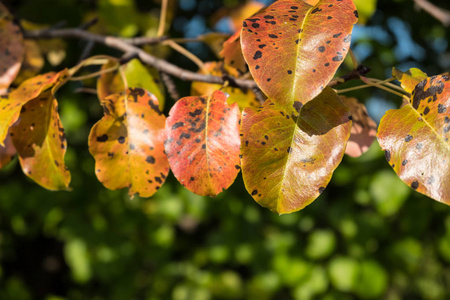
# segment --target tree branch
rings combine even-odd
[[[450,11],[438,7],[431,3],[426,0],[414,0],[415,4],[427,12],[432,16],[439,21],[446,27],[450,26]]]

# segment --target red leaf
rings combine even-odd
[[[223,92],[217,91],[209,97],[205,96],[186,97],[179,100],[172,108],[166,123],[166,137],[165,148],[172,171],[181,184],[194,193],[201,195],[215,196],[232,184],[240,169],[239,148],[240,144],[239,133],[239,127],[240,113],[237,104],[230,105],[226,103],[227,97]]]
[[[347,54],[350,44],[352,27],[357,21],[357,12],[352,0],[322,0],[315,6],[311,6],[302,1],[296,0],[279,0],[259,13],[245,20],[241,35],[241,43],[244,57],[255,80],[265,94],[273,101],[283,106],[292,105],[295,100],[305,103],[319,94],[332,78]]]
[[[389,110],[381,120],[377,136],[381,148],[385,150],[386,159],[399,177],[413,189],[438,201],[450,204],[450,147],[449,143],[450,133],[450,78],[449,74],[430,77],[416,85],[409,103],[400,109]]]
[[[129,88],[126,92],[126,97],[121,94],[112,95],[103,100],[105,115],[92,129],[89,138],[89,150],[96,161],[95,165],[97,178],[106,188],[114,190],[128,187],[130,196],[138,195],[144,197],[150,197],[161,187],[169,171],[169,165],[164,150],[164,136],[165,116],[160,112],[157,98],[146,90],[138,88]]]
[[[13,18],[5,7],[0,2],[0,80],[0,94],[4,94],[6,90],[16,77],[20,69],[24,53],[24,47],[22,34],[19,27],[13,23]]]
[[[247,190],[260,205],[280,214],[290,213],[301,209],[316,199],[325,188],[331,178],[333,171],[339,164],[344,154],[346,143],[350,135],[351,125],[349,109],[341,102],[339,96],[328,86],[321,94],[301,108],[300,115],[292,115],[281,107],[270,101],[266,101],[262,109],[255,111],[249,108],[244,110],[242,122],[242,167],[244,182]]]
[[[352,126],[350,139],[349,139],[345,153],[346,154],[352,157],[358,157],[367,151],[372,144],[376,136],[376,131],[377,129],[376,124],[370,117],[367,112],[366,107],[355,98],[348,98],[340,95],[342,101],[349,107],[351,112],[352,118]]]
[[[53,90],[46,90],[38,96],[24,105],[18,123],[11,128],[11,134],[14,145],[18,153],[21,166],[24,173],[38,184],[50,190],[62,190],[67,189],[70,181],[70,174],[64,162],[64,158],[67,146],[64,130],[60,121],[57,102],[53,95]]]

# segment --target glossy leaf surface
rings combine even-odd
[[[300,0],[280,0],[250,18],[245,20],[241,35],[242,50],[246,61],[255,80],[265,94],[273,101],[283,106],[290,105],[296,100],[305,103],[319,94],[332,78],[349,50],[353,25],[357,22],[357,12],[352,0],[323,0],[318,2],[316,6],[311,6]]]
[[[124,71],[127,87],[145,89],[155,95],[159,102],[160,109],[163,109],[165,100],[164,95],[161,91],[162,89],[157,73],[154,74],[137,59],[133,59],[124,66]],[[115,71],[116,72],[111,72],[101,75],[97,83],[97,90],[99,99],[101,100],[112,94],[121,93],[125,92],[125,84],[119,72]],[[102,67],[103,70],[109,68],[114,65],[111,61]]]
[[[51,190],[63,190],[68,189],[71,177],[64,161],[67,145],[64,130],[59,117],[57,100],[55,100],[52,89],[41,92],[39,96],[30,101],[23,106],[18,124],[11,128],[11,134],[14,145],[18,153],[19,159],[23,172],[34,181],[45,188]]]
[[[260,205],[280,214],[289,213],[300,210],[317,198],[324,189],[330,180],[333,172],[342,159],[351,130],[350,112],[333,90],[327,87],[319,96],[305,104],[300,111],[300,116],[294,116],[273,102],[266,101],[262,109],[257,111],[250,109],[245,109],[242,121],[242,138],[241,142],[242,166],[244,182],[247,190]]]
[[[8,129],[18,120],[23,105],[39,96],[44,91],[52,88],[67,77],[67,71],[65,70],[58,73],[52,72],[34,77],[25,81],[15,90],[6,96],[0,97],[0,146],[2,146],[8,132]]]
[[[24,51],[23,38],[19,27],[13,23],[13,18],[5,7],[0,2],[0,94],[3,94],[5,91],[14,80],[20,69],[23,58]]]
[[[241,110],[247,107],[252,107],[257,108],[260,104],[252,90],[248,90],[248,89],[244,91],[238,88],[234,87],[226,87],[222,88],[222,85],[218,84],[213,84],[202,82],[193,82],[191,88],[191,95],[195,96],[208,95],[212,95],[215,91],[220,89],[229,95],[227,102],[229,104],[237,103]],[[239,77],[239,72],[234,68],[227,66],[225,66],[223,62],[208,62],[204,64],[204,65],[207,72],[200,71],[200,73],[218,76],[222,76],[227,75],[235,78]]]
[[[421,70],[416,68],[412,68],[406,72],[403,72],[393,67],[392,74],[396,79],[400,81],[401,85],[401,86],[406,92],[411,93],[412,93],[416,85],[422,81],[428,78],[427,74],[426,74],[422,71]]]
[[[169,171],[169,165],[164,150],[164,136],[165,116],[160,112],[157,98],[146,90],[137,88],[131,88],[126,91],[126,96],[119,94],[109,95],[103,102],[105,116],[93,126],[89,138],[89,150],[96,161],[95,166],[97,178],[106,188],[114,190],[128,187],[130,196],[138,195],[144,197],[149,197],[155,193],[164,182]]]
[[[166,134],[165,149],[168,156],[172,171],[181,184],[194,193],[201,195],[215,196],[232,184],[240,169],[239,148],[240,144],[239,129],[240,112],[237,104],[227,105],[227,95],[219,90],[210,96],[204,96],[186,97],[179,100],[172,108],[166,123]]]
[[[340,96],[342,101],[349,107],[352,117],[352,124],[351,135],[349,139],[345,153],[346,154],[352,157],[358,157],[367,151],[372,144],[375,139],[376,135],[377,126],[376,124],[367,113],[366,107],[355,98],[351,98]]]
[[[381,120],[377,136],[381,147],[385,152],[386,159],[399,177],[413,189],[441,202],[450,204],[450,146],[449,142],[450,134],[450,75],[432,76],[421,82],[416,86],[408,104],[399,109],[389,110]]]

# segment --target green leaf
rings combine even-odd
[[[54,97],[53,90],[46,90],[37,97],[25,104],[22,109],[18,123],[11,128],[11,135],[14,145],[17,150],[21,166],[24,173],[38,184],[49,190],[67,190],[71,177],[69,172],[64,162],[64,158],[67,148],[67,144],[64,130],[59,117],[57,100]]]
[[[109,189],[114,190],[128,187],[130,196],[138,195],[144,197],[150,197],[161,187],[169,171],[169,165],[164,150],[164,136],[165,116],[160,112],[157,98],[147,91],[139,88],[130,88],[126,90],[126,95],[120,94],[115,94],[104,99],[104,117],[93,126],[89,138],[89,150],[96,161],[95,167],[97,177],[102,184]]]
[[[380,214],[384,216],[390,216],[395,215],[402,206],[407,199],[410,194],[410,189],[406,186],[400,183],[401,181],[395,174],[388,170],[382,170],[375,175],[370,183],[370,192],[374,200],[377,209]]]
[[[6,96],[0,96],[0,146],[4,146],[4,141],[7,135],[9,129],[18,119],[23,105],[39,96],[42,92],[55,86],[64,80],[67,76],[67,69],[58,73],[51,72],[31,78],[25,81],[15,90]]]
[[[371,119],[367,112],[365,105],[361,103],[355,98],[349,98],[344,96],[340,96],[342,101],[349,107],[351,112],[352,118],[352,126],[350,139],[349,139],[345,153],[346,154],[352,157],[358,157],[365,153],[369,148],[372,144],[375,139],[376,135],[376,131],[377,127],[375,122]]]
[[[23,37],[19,27],[13,21],[13,17],[4,5],[0,3],[0,80],[0,95],[5,93],[10,84],[14,81],[20,69],[23,60],[24,52],[24,46]]]
[[[308,243],[305,252],[308,257],[312,259],[321,259],[325,258],[331,254],[332,254],[336,246],[336,237],[332,231],[328,230],[316,230],[310,234],[308,238]]]
[[[243,156],[242,161],[243,176],[246,189],[258,203],[274,212],[281,214],[297,211],[303,208],[317,198],[325,188],[331,178],[332,173],[341,161],[351,129],[350,113],[348,109],[341,101],[339,97],[331,88],[327,87],[320,95],[301,108],[299,116],[288,112],[270,101],[266,101],[263,107],[257,111],[248,108],[244,110],[242,122],[241,152]],[[302,103],[295,103],[295,108],[300,109]]]
[[[330,279],[333,286],[340,291],[347,292],[351,291],[355,286],[358,278],[359,272],[359,265],[357,261],[351,258],[345,257],[335,257],[330,261],[329,268]]]
[[[449,138],[450,134],[450,79],[449,74],[430,77],[416,85],[407,105],[399,109],[389,110],[381,120],[377,136],[381,147],[385,152],[386,159],[399,177],[413,189],[443,203],[450,204],[450,163],[448,158],[450,154]]]
[[[267,96],[274,102],[284,106],[293,104],[295,100],[305,103],[318,95],[333,77],[349,50],[353,25],[357,22],[357,12],[352,0],[322,0],[315,6],[311,6],[300,0],[280,0],[250,18],[245,20],[241,35],[242,50],[250,70],[256,82]]]
[[[191,96],[211,95],[217,90],[221,89],[225,94],[226,92],[229,96],[226,103],[230,104],[237,103],[240,109],[242,110],[247,107],[251,107],[256,108],[260,106],[260,104],[252,90],[248,89],[245,91],[235,87],[223,87],[219,84],[214,84],[202,82],[193,82],[191,88]],[[222,62],[208,62],[204,64],[206,72],[200,70],[199,73],[218,76],[222,76],[227,75],[233,77],[239,77],[239,72],[235,68],[227,66]]]
[[[424,80],[428,78],[427,74],[426,74],[419,69],[415,68],[412,68],[406,72],[403,72],[399,70],[394,67],[392,71],[392,74],[396,79],[400,81],[401,85],[401,86],[406,92],[411,93],[412,93],[417,84]]]
[[[388,282],[388,276],[385,270],[380,264],[375,261],[371,260],[367,260],[360,263],[359,271],[359,275],[357,281],[355,285],[354,289],[357,295],[362,298],[367,298],[378,299],[383,298]]]
[[[160,110],[163,110],[165,101],[164,93],[162,92],[163,87],[160,83],[158,72],[153,72],[142,64],[138,59],[134,59],[123,66],[126,80],[126,85],[124,82],[118,71],[110,72],[101,75],[97,83],[97,90],[98,96],[101,101],[108,96],[113,94],[122,93],[125,91],[126,87],[146,89],[155,95],[159,102],[159,106]],[[114,62],[108,62],[107,64],[103,65],[102,70],[104,70],[114,66]]]
[[[239,148],[240,144],[239,131],[240,112],[237,104],[227,105],[227,95],[220,91],[216,91],[210,97],[202,96],[185,97],[179,100],[172,108],[166,124],[166,133],[165,150],[168,156],[171,168],[176,178],[189,190],[199,195],[215,196],[227,188],[232,184],[240,170]]]

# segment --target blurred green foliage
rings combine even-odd
[[[176,300],[245,299],[448,299],[450,295],[450,212],[448,207],[412,191],[400,181],[386,163],[383,154],[376,143],[360,159],[345,157],[326,190],[314,203],[297,213],[279,216],[259,207],[245,191],[241,176],[228,191],[215,198],[200,197],[188,192],[171,176],[158,193],[149,199],[128,199],[125,191],[108,191],[95,179],[94,162],[87,149],[87,138],[90,128],[101,116],[102,112],[95,95],[75,93],[76,88],[83,87],[80,82],[72,82],[58,92],[63,123],[66,129],[69,146],[66,160],[73,176],[71,192],[48,192],[25,178],[15,160],[0,172],[0,299],[43,299],[47,300],[82,299],[172,299]],[[448,31],[426,13],[415,11],[411,1],[378,1],[378,10],[367,26],[378,26],[388,35],[386,40],[376,40],[371,36],[355,41],[354,46],[369,44],[373,53],[362,62],[373,68],[372,77],[384,78],[388,69],[397,64],[410,63],[423,68],[429,75],[445,71],[445,55],[449,56],[448,44],[443,51],[432,48],[433,41],[443,37],[448,39]],[[37,23],[52,24],[65,19],[70,26],[76,26],[90,14],[100,16],[106,32],[128,36],[154,32],[154,22],[141,22],[146,17],[154,20],[158,18],[158,1],[104,0],[73,0],[45,1],[6,1],[20,17]],[[423,60],[408,57],[402,60],[395,53],[396,41],[386,21],[395,15],[411,29],[412,39],[427,50]],[[226,2],[197,0],[192,10],[174,10],[174,23],[202,17],[207,25],[210,14]],[[66,58],[60,68],[75,65],[86,43],[78,41],[69,41]],[[195,68],[190,62],[175,53],[167,58],[186,67]],[[354,93],[363,101],[373,96],[374,90]],[[202,52],[200,46],[198,54],[204,61],[214,59],[211,52]],[[189,95],[188,85],[177,81],[180,94]],[[96,46],[95,53],[119,55],[108,49]],[[399,105],[399,100],[374,92],[393,105]],[[175,24],[168,33],[173,36],[184,36]],[[448,9],[448,1],[442,0],[434,3]],[[239,1],[226,1],[230,8]],[[167,98],[166,110],[174,103]],[[88,86],[95,86],[95,82],[84,82]]]

